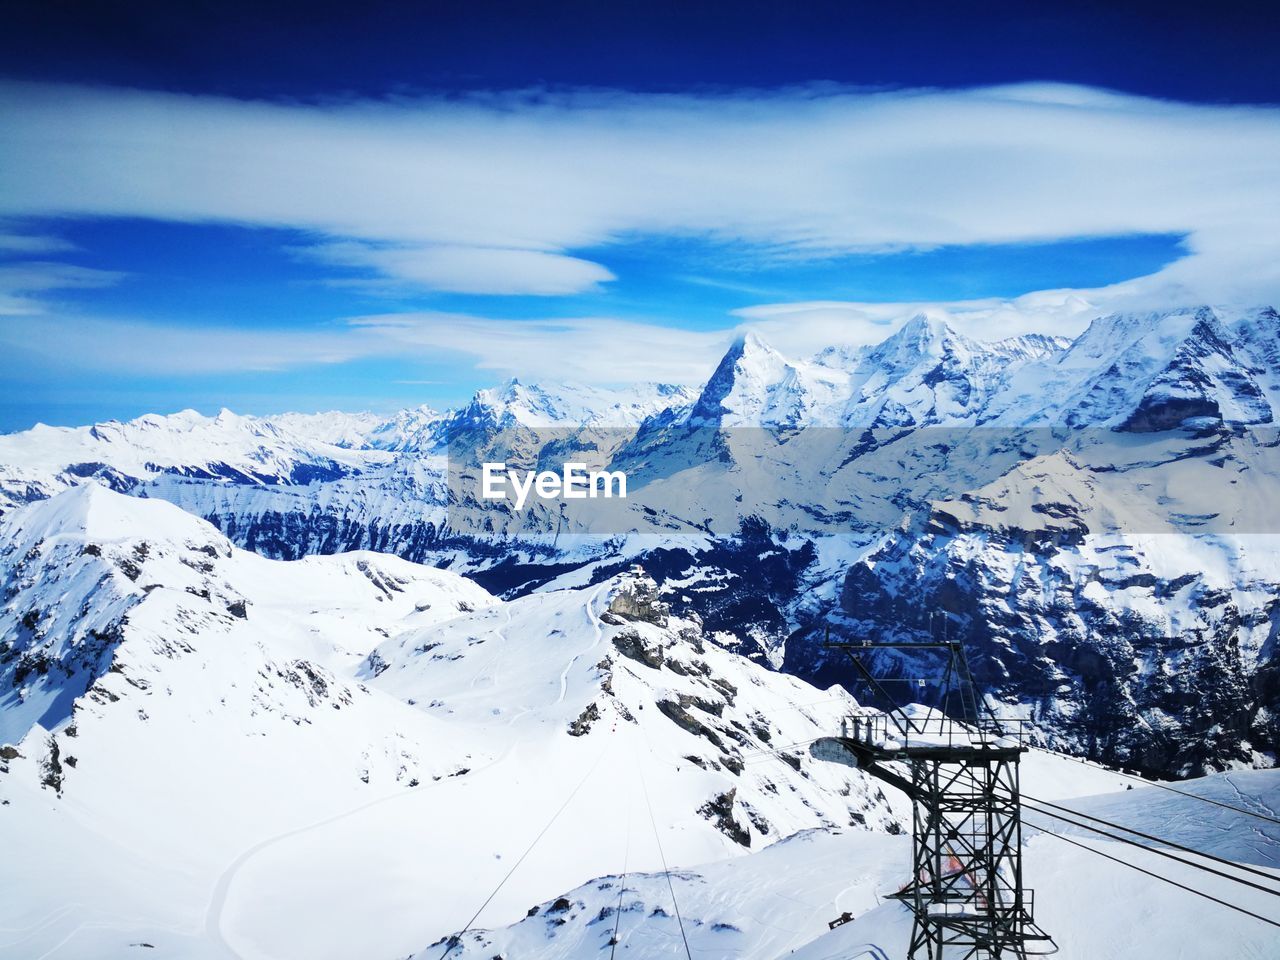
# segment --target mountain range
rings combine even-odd
[[[1280,865],[1280,837],[1264,824],[1244,850],[1227,822],[1095,764],[1188,781],[1187,791],[1275,811],[1274,766],[1280,742],[1280,528],[1273,501],[1280,474],[1280,318],[1271,308],[1232,313],[1199,308],[1101,317],[1075,340],[1036,335],[984,344],[922,314],[878,344],[791,359],[750,334],[733,343],[705,385],[601,387],[506,382],[455,410],[205,417],[192,411],[75,428],[38,427],[0,439],[0,842],[23,870],[0,884],[0,957],[261,957],[594,957],[614,939],[645,955],[754,957],[854,955],[866,945],[903,950],[908,932],[900,906],[881,903],[908,872],[908,803],[859,771],[816,760],[805,747],[878,700],[827,647],[831,638],[861,641],[889,693],[930,705],[925,663],[876,643],[960,639],[990,707],[1033,720],[1039,746],[1024,762],[1024,787],[1043,799],[1094,797],[1076,802],[1241,861]],[[1082,892],[1050,900],[1040,919],[1075,956],[1093,956],[1122,931],[1108,906],[1128,877],[1036,834],[1027,861],[1037,883],[1070,872]],[[477,462],[493,458],[536,467],[577,459],[628,473],[628,499],[559,510],[478,499],[468,483]],[[1240,955],[1265,953],[1266,934],[1190,912]],[[1189,931],[1173,923],[1136,956],[1165,956]],[[860,920],[827,933],[824,919],[844,910]]]
[[[388,417],[341,413],[203,417],[191,411],[77,428],[44,427],[0,438],[0,503],[6,513],[90,481],[136,497],[165,499],[212,523],[238,546],[278,560],[368,550],[455,571],[507,597],[606,580],[638,560],[657,576],[677,613],[695,613],[737,653],[813,681],[849,682],[848,668],[824,655],[830,631],[859,640],[916,637],[945,629],[965,642],[991,697],[1040,721],[1050,744],[1095,759],[1157,773],[1187,775],[1239,764],[1270,764],[1280,741],[1276,593],[1280,585],[1280,518],[1273,493],[1280,471],[1275,421],[1280,409],[1280,317],[1272,307],[1233,312],[1196,308],[1099,317],[1075,340],[1034,334],[987,344],[958,334],[939,316],[919,314],[875,346],[829,348],[806,360],[787,358],[750,333],[735,341],[701,389],[652,384],[615,388],[506,382],[452,411],[413,408]],[[626,504],[592,502],[569,511],[480,502],[458,479],[460,466],[493,457],[545,464],[571,454],[629,474]],[[910,664],[886,660],[885,670],[910,673]]]

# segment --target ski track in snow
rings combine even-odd
[[[448,779],[375,799],[311,824],[289,830],[265,839],[245,850],[223,871],[215,885],[206,913],[206,933],[231,956],[241,960],[249,960],[227,940],[223,930],[223,916],[231,884],[239,872],[252,858],[273,845],[306,833],[321,829],[384,804],[413,797],[428,796],[431,790],[448,784]],[[512,740],[503,751],[487,763],[473,770],[470,774],[479,773],[505,761],[520,745],[520,741]],[[502,626],[492,631],[505,641],[504,628],[511,623],[510,607],[504,604],[502,609],[505,619]],[[516,711],[510,718],[507,724],[512,725],[522,716],[529,712],[529,707]],[[494,658],[494,665],[503,658],[500,654]],[[492,677],[496,683],[497,675],[496,669]]]
[[[7,949],[15,948],[25,941],[30,940],[46,928],[51,926],[71,914],[89,909],[89,905],[79,902],[70,902],[44,916],[35,924],[24,928],[4,927],[0,929],[7,933],[21,933],[20,939],[0,944],[0,948]],[[104,921],[81,921],[66,931],[64,936],[38,956],[34,960],[46,960],[82,932],[91,929],[130,929],[129,925],[122,923],[111,923]],[[168,926],[161,929],[182,932],[179,927]]]
[[[206,914],[206,933],[231,956],[241,960],[254,960],[241,953],[227,940],[223,928],[223,916],[230,888],[240,870],[252,859],[264,850],[286,840],[326,827],[374,808],[394,801],[430,795],[432,790],[449,784],[450,779],[444,779],[416,788],[406,788],[401,792],[377,798],[325,819],[266,838],[241,853],[221,874],[212,892]],[[521,745],[521,741],[513,739],[501,753],[488,762],[472,770],[468,775],[479,773],[503,762]]]
[[[504,603],[500,608],[505,620],[502,625],[494,628],[489,632],[500,640],[499,651],[487,664],[484,669],[477,671],[469,686],[473,691],[482,686],[488,687],[497,686],[500,675],[498,667],[506,657],[507,651],[507,640],[505,632],[505,627],[509,626],[511,621],[510,605]]]
[[[429,796],[431,790],[448,784],[449,780],[442,780],[422,787],[377,798],[325,819],[266,838],[247,849],[228,865],[215,884],[206,912],[206,935],[232,957],[242,960],[254,960],[242,953],[229,941],[223,928],[223,918],[230,889],[236,877],[246,864],[263,851],[281,842],[326,827],[384,804],[416,797]],[[593,641],[574,656],[560,676],[560,689],[555,704],[562,703],[567,695],[569,675],[580,659],[598,648],[603,639],[603,632],[596,614],[599,599],[609,584],[602,584],[583,604],[583,612],[593,630]],[[504,762],[521,744],[522,740],[511,740],[503,751],[487,763],[471,771],[469,777]],[[505,623],[492,631],[505,640],[503,629],[511,623],[510,607],[504,604]],[[530,710],[525,707],[515,712],[507,722],[510,726]],[[500,653],[489,666],[497,664],[502,658]],[[490,678],[497,681],[496,669]]]
[[[131,922],[112,922],[102,920],[98,921],[84,921],[69,929],[64,937],[33,960],[44,960],[55,955],[61,948],[73,940],[80,933],[91,930],[107,930],[126,931],[135,930],[136,926]],[[171,925],[152,923],[152,929],[182,935],[189,933],[189,929],[180,925]],[[53,920],[74,909],[85,908],[85,904],[75,903],[69,905],[66,909],[48,918],[37,927],[31,929],[33,934]],[[17,944],[8,944],[4,946],[13,946]]]
[[[594,609],[598,599],[608,585],[602,585],[584,602],[583,610],[586,617],[593,630],[594,635],[593,642],[573,657],[560,676],[560,690],[557,698],[553,705],[562,703],[567,695],[568,677],[579,660],[599,646],[603,636],[599,621],[595,614]]]

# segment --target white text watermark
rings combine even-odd
[[[627,498],[627,478],[625,472],[618,470],[590,470],[585,463],[564,463],[560,472],[550,470],[526,471],[508,469],[505,462],[486,462],[482,464],[481,497],[486,500],[501,500],[513,498],[516,510],[522,511],[531,493],[544,500],[566,499]]]

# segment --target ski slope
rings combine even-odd
[[[643,573],[503,603],[457,575],[367,553],[274,562],[235,548],[211,526],[169,504],[84,485],[6,516],[0,568],[6,587],[5,734],[0,773],[0,843],[17,869],[0,875],[0,957],[106,958],[135,956],[145,942],[160,956],[255,958],[405,956],[465,922],[543,828],[548,832],[480,918],[489,923],[515,922],[529,905],[613,869],[620,850],[616,822],[644,776],[668,863],[680,866],[742,857],[798,830],[855,823],[870,833],[899,829],[903,810],[859,772],[816,765],[795,747],[829,731],[854,702],[839,688],[824,692],[733,655],[705,637],[698,622],[669,616]],[[636,851],[636,868],[657,869],[662,859],[653,849]]]

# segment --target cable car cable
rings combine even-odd
[[[1148,787],[1158,788],[1175,794],[1206,803],[1275,824],[1280,825],[1280,818],[1239,807],[1211,798],[1178,789],[1166,783],[1147,779],[1094,761],[1090,761],[1053,749],[1041,748],[1048,753],[1089,765],[1093,765],[1105,771],[1128,779]]]
[[[615,925],[610,944],[610,960],[614,960],[618,939],[622,909],[622,902],[625,891],[625,886],[631,838],[631,807],[629,802],[628,807],[627,832],[624,852],[623,867],[619,882],[618,903],[615,912]]]
[[[507,872],[472,916],[464,928],[449,938],[445,950],[440,956],[439,960],[444,960],[461,941],[462,936],[469,930],[484,910],[514,873],[543,838],[576,796],[598,766],[605,754],[603,750],[593,764],[516,862]]]
[[[1022,797],[1042,806],[1049,807],[1129,833],[1150,841],[1264,878],[1275,883],[1280,883],[1280,876],[1252,866],[1192,848],[1170,840],[1143,832],[1136,829],[1037,798],[1024,793]],[[1049,811],[1040,811],[1050,816],[1057,816]],[[1280,896],[1280,890],[1269,891],[1275,895]]]
[[[682,939],[687,960],[692,960],[691,953],[678,904],[676,895],[659,834],[642,768],[637,766],[640,776],[642,788],[648,810],[650,820],[671,896]]]
[[[1048,835],[1131,869],[1228,908],[1280,929],[1280,922],[1252,912],[1227,901],[1223,900],[1144,868],[1065,836],[1052,830],[1024,820],[1027,825]]]
[[[1225,873],[1214,868],[1183,858],[1171,853],[1078,821],[1073,820],[1060,814],[1055,814],[1051,811],[1030,807],[1033,812],[1050,817],[1115,841],[1142,849],[1156,855],[1231,881],[1244,885],[1273,896],[1280,896],[1280,892],[1240,877]]]

